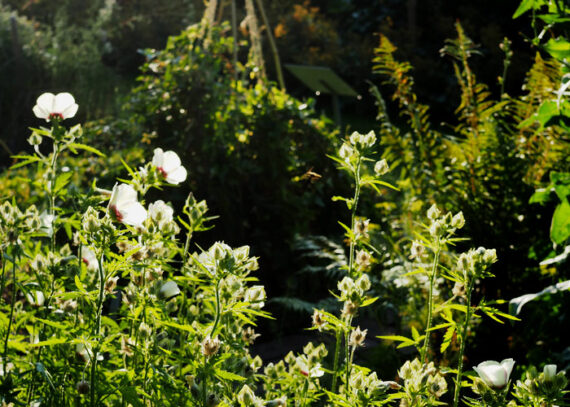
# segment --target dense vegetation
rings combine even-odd
[[[569,74],[568,6],[558,0],[525,0],[509,11],[526,34],[528,43],[503,38],[492,28],[496,49],[491,53],[471,40],[472,19],[438,28],[451,36],[440,47],[441,60],[456,77],[441,95],[425,84],[429,58],[402,58],[418,46],[424,26],[413,18],[423,6],[408,4],[408,21],[413,30],[405,35],[392,27],[388,15],[401,16],[392,2],[270,3],[248,0],[232,14],[232,2],[173,1],[156,10],[149,1],[95,1],[82,8],[70,0],[53,10],[46,1],[1,3],[0,51],[5,61],[1,102],[3,119],[2,146],[12,165],[0,175],[0,243],[2,273],[0,291],[0,400],[7,405],[45,405],[356,406],[389,405],[550,406],[567,404],[565,370],[570,366],[569,345],[559,329],[568,324],[570,231]],[[276,49],[286,61],[331,65],[350,80],[361,74],[369,78],[363,109],[347,108],[350,125],[364,132],[339,129],[319,110],[319,102],[293,97],[301,91],[279,73]],[[301,346],[278,338],[310,327]],[[279,351],[265,360],[264,342]],[[350,14],[354,19],[344,28],[339,21]],[[435,10],[457,11],[438,2]],[[384,33],[374,40],[375,24]]]

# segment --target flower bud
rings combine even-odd
[[[427,215],[428,219],[434,221],[439,218],[439,217],[441,213],[440,211],[434,203],[428,210]]]
[[[36,132],[32,132],[31,136],[27,139],[28,143],[33,146],[36,146],[41,144],[42,142],[42,136]]]
[[[553,364],[549,364],[544,366],[543,375],[544,373],[544,380],[547,382],[551,382],[554,378],[556,376],[557,370],[557,365]]]
[[[389,172],[389,167],[386,160],[382,158],[382,160],[376,162],[374,167],[374,171],[377,176],[382,176]]]
[[[41,307],[43,306],[45,301],[45,297],[42,291],[36,290],[35,291],[31,291],[26,294],[26,298],[30,304],[31,305],[35,307]]]
[[[369,278],[367,274],[363,274],[355,283],[358,288],[364,292],[368,291],[371,287],[371,283]]]
[[[451,226],[456,229],[461,229],[465,224],[465,220],[462,211],[461,211],[454,215],[451,221]]]
[[[256,398],[253,391],[252,390],[248,385],[244,385],[238,394],[237,397],[238,402],[243,406],[248,407],[254,405],[254,402]]]

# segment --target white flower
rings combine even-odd
[[[51,237],[53,234],[53,223],[55,219],[55,216],[47,213],[48,212],[44,211],[40,214],[39,218],[40,220],[40,231]]]
[[[34,306],[39,307],[43,306],[45,301],[45,297],[43,292],[38,290],[33,290],[35,291],[31,291],[26,294],[26,298],[31,305]]]
[[[44,93],[38,97],[36,104],[33,108],[33,111],[36,117],[49,121],[55,118],[62,120],[74,117],[78,109],[78,107],[72,95],[66,92],[55,95],[51,93]]]
[[[161,148],[155,148],[152,165],[156,167],[168,183],[173,184],[178,184],[186,180],[187,172],[185,168],[181,165],[181,161],[178,155],[172,151],[168,151],[164,152]]]
[[[549,382],[553,380],[556,375],[557,371],[557,365],[553,364],[549,364],[544,366],[543,372],[545,381]]]
[[[168,223],[173,220],[173,216],[174,210],[163,201],[159,200],[149,205],[148,210],[150,218],[158,224]]]
[[[179,295],[181,291],[180,290],[177,284],[173,281],[166,281],[161,287],[159,291],[159,295],[163,298],[167,300],[175,296]]]
[[[113,189],[109,203],[108,209],[110,210],[111,215],[115,217],[118,222],[133,226],[141,226],[147,217],[147,211],[137,200],[137,193],[132,186],[125,184],[116,184]]]
[[[296,358],[296,364],[299,369],[300,373],[304,376],[313,378],[317,378],[323,376],[324,372],[322,368],[320,363],[316,363],[314,367],[309,368],[309,364],[306,356],[300,356]]]
[[[82,247],[81,250],[81,258],[82,262],[86,264],[88,270],[89,270],[93,271],[98,270],[98,261],[94,251],[91,248],[87,247]]]
[[[481,363],[476,367],[474,369],[483,381],[490,387],[499,389],[504,388],[507,384],[515,362],[512,358],[503,360],[499,363],[495,361],[486,361]]]
[[[389,172],[389,167],[386,160],[382,158],[382,160],[376,162],[374,167],[375,175],[380,176],[384,175]]]

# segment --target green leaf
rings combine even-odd
[[[31,345],[33,347],[53,346],[54,345],[62,344],[67,342],[67,338],[61,338],[55,337],[50,339],[43,341],[38,342]]]
[[[217,368],[213,371],[215,375],[222,380],[239,381],[244,381],[247,380],[243,377],[234,373],[223,370]]]
[[[560,37],[555,39],[550,39],[544,46],[545,50],[554,58],[559,60],[563,60],[570,57],[570,43],[564,38]]]
[[[525,13],[532,8],[533,8],[535,0],[523,0],[521,2],[511,18],[515,19],[519,17],[523,14]]]
[[[56,178],[54,190],[54,194],[56,194],[64,188],[65,188],[73,174],[72,172],[67,172],[61,174]]]
[[[551,225],[550,236],[552,241],[558,244],[563,244],[570,236],[570,204],[567,199],[564,199],[556,208],[553,216]]]
[[[177,329],[193,333],[195,333],[194,327],[193,329],[191,325],[186,325],[179,324],[175,322],[169,321],[160,321],[159,324],[165,326],[171,327]]]
[[[443,353],[449,346],[454,335],[456,327],[455,325],[451,325],[446,331],[444,335],[443,341],[440,347],[440,352]]]
[[[100,157],[106,157],[106,155],[97,149],[91,146],[80,143],[71,143],[66,146],[73,152],[74,152],[75,154],[77,149],[87,151],[99,156]]]
[[[542,205],[549,201],[551,192],[551,188],[538,188],[533,194],[529,200],[529,203],[532,204],[537,203]]]

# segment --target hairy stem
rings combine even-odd
[[[341,329],[337,328],[336,333],[336,341],[334,357],[333,368],[333,377],[332,381],[331,392],[335,393],[336,391],[336,387],[338,375],[338,371],[341,348],[340,346],[341,342],[341,336],[342,332]]]
[[[421,353],[421,358],[422,364],[426,362],[427,353],[429,349],[429,345],[430,331],[432,323],[433,313],[433,292],[435,279],[439,262],[439,258],[441,250],[439,236],[436,242],[436,246],[434,258],[432,268],[430,275],[429,285],[428,302],[428,313],[425,334],[424,342]]]
[[[102,263],[103,257],[103,253],[98,259],[99,283],[100,283],[99,290],[99,294],[97,306],[97,312],[95,324],[94,329],[94,336],[97,337],[100,335],[101,329],[101,320],[102,308],[104,297],[105,279],[103,267]],[[97,377],[96,377],[98,345],[97,348],[93,350],[91,357],[91,406],[94,407],[96,406],[97,387]]]
[[[471,317],[471,297],[473,286],[473,279],[471,279],[468,286],[467,293],[467,305],[466,303],[467,310],[465,319],[461,335],[461,341],[458,364],[455,386],[453,407],[457,407],[458,405],[461,386],[462,373],[463,365],[463,357],[465,350],[467,335],[469,324]]]
[[[13,286],[11,302],[9,318],[4,344],[3,361],[6,367],[7,361],[8,345],[13,317],[17,293],[17,287],[16,264],[16,259],[13,259],[12,263],[13,265],[12,269],[13,277]]]

